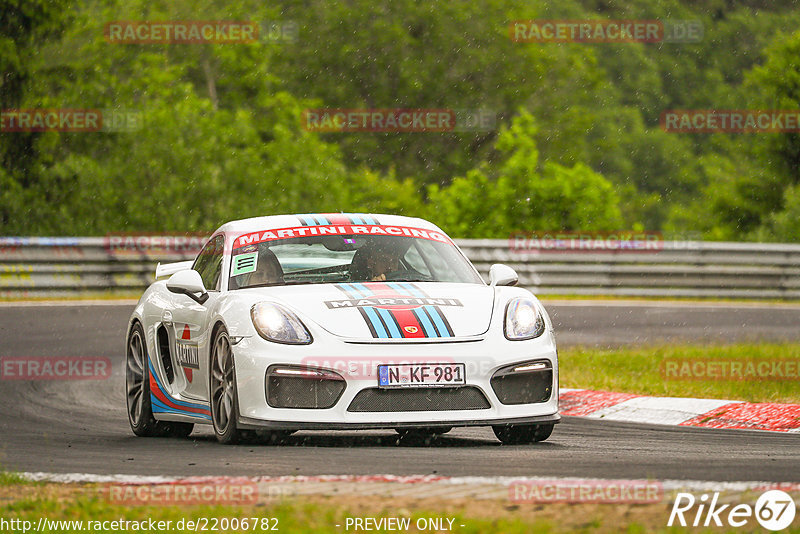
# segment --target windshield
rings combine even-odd
[[[233,249],[229,289],[281,285],[382,281],[484,283],[471,265],[452,243],[422,238],[395,236],[367,236],[356,234],[310,236],[269,240]]]

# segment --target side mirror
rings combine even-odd
[[[170,292],[178,294],[184,294],[191,298],[199,304],[203,304],[208,300],[209,296],[204,286],[200,274],[194,270],[189,269],[176,272],[167,280],[166,287]]]
[[[504,264],[495,264],[491,266],[489,273],[491,286],[512,286],[517,284],[518,280],[518,276],[514,269]]]

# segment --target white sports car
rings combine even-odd
[[[528,443],[547,439],[558,421],[558,363],[552,324],[544,308],[528,290],[513,287],[517,274],[507,265],[492,265],[488,286],[453,241],[435,225],[420,219],[388,215],[344,214],[274,215],[231,222],[217,229],[195,260],[157,266],[155,282],[145,291],[131,317],[127,331],[127,409],[132,430],[138,436],[188,435],[196,424],[211,424],[220,443],[235,443],[248,434],[279,436],[298,430],[394,429],[402,435],[429,436],[460,426],[491,426],[502,443]]]

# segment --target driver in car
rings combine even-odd
[[[371,254],[366,257],[366,263],[371,281],[385,281],[388,274],[402,270],[400,259],[401,252],[394,247],[376,247]]]

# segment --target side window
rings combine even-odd
[[[221,234],[213,239],[203,248],[195,261],[193,267],[200,275],[207,290],[219,290],[218,285],[222,268],[222,263],[224,247],[224,238]]]

